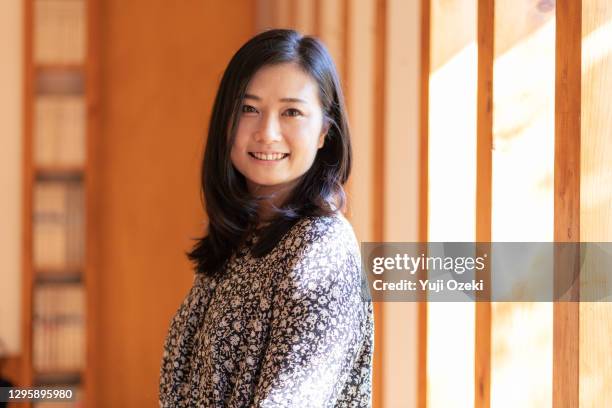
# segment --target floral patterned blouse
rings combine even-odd
[[[296,223],[269,254],[260,258],[251,257],[250,248],[258,237],[253,237],[231,257],[223,273],[215,277],[196,274],[193,286],[171,321],[163,352],[159,389],[159,407],[371,407],[371,383],[373,340],[373,311],[368,292],[363,292],[359,247],[350,224],[340,213],[329,217],[306,217]]]

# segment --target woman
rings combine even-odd
[[[351,150],[347,117],[337,74],[329,54],[320,42],[291,30],[269,30],[251,39],[234,55],[223,76],[213,108],[202,168],[202,184],[209,221],[208,230],[188,255],[196,266],[195,284],[173,318],[164,347],[160,381],[160,405],[164,407],[360,407],[371,406],[371,364],[373,348],[373,313],[367,292],[361,292],[360,254],[353,230],[339,210],[345,206],[343,187],[350,172]]]

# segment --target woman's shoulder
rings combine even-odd
[[[305,293],[316,292],[322,288],[329,288],[333,287],[339,290],[348,291],[356,296],[360,294],[362,289],[361,258],[358,244],[351,225],[341,213],[327,216],[308,217],[299,221],[290,231],[282,244],[281,250],[283,254],[284,267],[279,269],[277,280],[283,289],[290,287],[297,288]]]
[[[353,229],[349,221],[340,212],[336,212],[330,215],[316,216],[306,216],[299,220],[288,233],[288,241],[293,241],[298,240],[302,242],[312,242],[336,238],[354,238],[354,234]]]
[[[352,227],[349,221],[339,211],[330,215],[320,216],[308,216],[301,219],[290,229],[282,243],[281,250],[298,255],[305,256],[314,251],[319,253],[324,252],[344,253],[359,256],[359,246]]]

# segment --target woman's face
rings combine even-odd
[[[312,165],[318,149],[323,146],[326,130],[323,125],[323,113],[318,94],[318,84],[297,65],[292,63],[265,66],[255,73],[248,86],[239,114],[237,130],[231,152],[231,159],[234,166],[246,178],[248,190],[255,195],[266,195],[274,193],[287,192],[303,174],[307,172]]]

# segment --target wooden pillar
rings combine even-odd
[[[554,238],[555,242],[572,242],[580,240],[580,171],[581,127],[580,123],[581,105],[581,47],[582,35],[581,24],[582,0],[563,2],[557,2],[556,7],[557,28],[556,35],[555,158],[554,183]],[[553,407],[579,407],[579,302],[555,302],[553,312]],[[560,273],[564,268],[556,254],[555,259],[555,274]],[[576,299],[579,294],[578,280],[569,295]]]
[[[478,5],[478,19],[477,28],[478,56],[477,123],[477,171],[476,194],[476,242],[491,242],[492,206],[492,151],[493,129],[493,72],[494,50],[494,0],[479,0]],[[491,391],[491,310],[490,297],[485,293],[485,298],[478,302],[475,309],[475,356],[474,407],[479,408],[490,408]],[[485,277],[485,282],[490,282],[489,278]],[[482,272],[490,274],[490,270]]]

